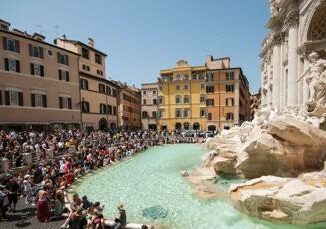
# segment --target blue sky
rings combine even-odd
[[[44,34],[48,42],[52,43],[53,39],[63,34],[69,39],[74,39],[86,42],[88,37],[92,37],[95,41],[96,48],[108,54],[107,63],[107,75],[114,79],[123,81],[138,86],[142,83],[154,82],[158,76],[161,69],[173,67],[178,59],[186,59],[192,65],[204,65],[206,55],[210,54],[215,57],[230,56],[232,67],[242,67],[250,83],[251,91],[257,91],[260,85],[260,68],[259,55],[261,43],[267,31],[265,25],[269,16],[269,8],[266,0],[118,0],[99,0],[93,1],[71,0],[58,0],[54,1],[34,0],[23,1],[15,0],[0,0],[0,18],[10,22],[13,27],[32,33],[36,31]]]

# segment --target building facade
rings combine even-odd
[[[79,55],[75,53],[45,42],[45,37],[36,33],[33,35],[15,29],[9,30],[10,24],[0,19],[0,39],[1,39],[0,52],[0,126],[11,128],[30,128],[43,129],[51,127],[78,127],[81,122],[81,117],[79,109],[80,105],[78,67]]]
[[[311,80],[308,73],[312,71],[318,71],[318,74],[325,69],[319,58],[326,59],[326,2],[322,0],[270,0],[271,17],[266,26],[271,30],[263,42],[261,54],[261,67],[262,107],[268,107],[272,108],[283,109],[289,106],[294,106],[306,103],[308,101],[312,101],[314,96],[314,87],[311,83]]]
[[[253,93],[250,97],[250,120],[253,120],[256,112],[257,110],[261,109],[261,90],[259,90],[258,93],[254,94]]]
[[[174,68],[161,70],[158,84],[159,88],[158,95],[158,125],[160,129],[177,130],[187,130],[191,129],[198,130],[210,130],[219,132],[223,129],[228,129],[236,125],[240,125],[244,121],[249,120],[250,114],[249,99],[250,101],[249,84],[241,68],[231,68],[230,63],[230,57],[215,59],[211,56],[208,56],[205,65],[201,66],[191,66],[184,60],[180,60]]]
[[[136,88],[137,87],[127,85],[126,83],[122,83],[119,81],[114,81],[118,86],[119,87],[118,94],[118,126],[125,129],[130,129],[141,128],[141,94],[140,89]]]
[[[82,123],[83,129],[99,129],[104,130],[117,128],[118,120],[118,111],[117,113],[118,106],[117,102],[118,86],[112,81],[105,78],[106,72],[105,60],[107,55],[104,53],[94,48],[94,40],[89,37],[87,44],[74,40],[69,40],[64,36],[55,40],[56,45],[76,53],[80,55],[78,72],[80,80],[80,97],[81,101]]]
[[[145,84],[141,84],[141,102],[142,103],[141,110],[141,114],[142,128],[145,129],[157,130],[157,102],[158,88],[158,84],[156,83],[149,83]]]

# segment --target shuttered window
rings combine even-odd
[[[31,71],[31,75],[36,75],[44,77],[44,67],[43,65],[31,63],[30,65]]]
[[[20,61],[18,60],[13,59],[9,58],[4,58],[5,70],[6,71],[20,72]]]
[[[23,106],[23,93],[18,91],[12,91],[6,90],[5,93],[5,105],[16,106]]]
[[[72,101],[70,97],[59,97],[59,108],[64,109],[72,109]]]
[[[34,46],[36,45],[29,44],[29,56],[35,57],[42,58],[44,57],[43,52],[43,48],[39,46]]]
[[[43,94],[36,94],[32,93],[31,96],[31,103],[32,107],[42,107],[46,108],[47,106],[47,96]]]
[[[18,40],[11,39],[4,37],[3,38],[3,49],[5,50],[19,53],[20,51],[20,44]]]
[[[58,69],[59,80],[68,82],[70,81],[69,72],[64,70],[59,69],[59,71]]]

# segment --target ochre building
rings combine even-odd
[[[82,118],[82,127],[89,130],[96,129],[106,130],[107,129],[115,129],[118,123],[117,100],[118,86],[112,81],[105,78],[106,72],[105,60],[107,56],[106,54],[94,48],[94,40],[89,37],[87,44],[74,40],[70,40],[63,36],[63,37],[56,39],[55,42],[58,46],[64,48],[80,55],[78,72],[80,80],[80,94]]]
[[[130,86],[125,83],[121,83],[120,81],[113,81],[119,86],[118,97],[118,126],[125,129],[132,129],[141,128],[141,94],[139,89],[133,86]]]
[[[219,132],[223,129],[228,129],[236,125],[239,125],[250,118],[250,99],[249,84],[240,67],[231,67],[229,57],[215,59],[211,56],[208,56],[205,64],[201,66],[191,66],[184,60],[180,60],[174,68],[166,69],[161,70],[158,85],[158,125],[160,129],[166,129],[170,131],[179,130],[210,130]]]
[[[0,124],[1,128],[12,128],[21,129],[25,128],[42,129],[57,127],[78,127],[81,121],[80,104],[78,66],[79,55],[75,53],[45,42],[45,36],[35,33],[31,35],[25,32],[15,29],[10,30],[10,23],[0,20],[0,108]]]

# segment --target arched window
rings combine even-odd
[[[324,4],[320,5],[314,14],[313,18],[311,22],[308,34],[308,40],[312,41],[326,39],[326,3],[322,3]]]

